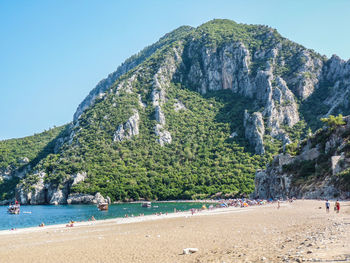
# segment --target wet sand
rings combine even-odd
[[[278,204],[247,208],[226,208],[203,212],[191,216],[190,212],[165,215],[123,219],[118,219],[81,223],[69,228],[61,225],[39,228],[34,228],[0,232],[0,262],[159,262],[279,262],[350,262],[350,202],[341,202],[341,211],[338,215],[332,210],[327,215],[322,201],[298,200],[293,203],[282,203],[281,208],[277,209]],[[183,248],[198,248],[198,252],[188,255],[182,255]]]

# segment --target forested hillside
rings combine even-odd
[[[16,187],[2,188],[2,200],[16,196],[24,204],[67,203],[67,198],[74,199],[77,193],[94,195],[99,192],[113,200],[165,199],[180,199],[203,198],[214,196],[247,196],[254,191],[255,170],[264,169],[277,153],[296,151],[300,141],[323,125],[318,119],[331,114],[349,114],[349,63],[335,56],[330,59],[282,37],[276,30],[266,26],[238,24],[229,20],[214,20],[195,28],[185,26],[171,32],[124,63],[113,73],[99,83],[79,106],[74,116],[73,123],[67,126],[56,139],[54,150],[48,143],[45,153],[28,156],[36,161],[20,178],[13,173],[2,181],[15,179],[19,181]],[[14,160],[3,157],[3,168],[15,161],[20,154],[18,150]],[[45,146],[45,142],[40,139],[40,145]]]

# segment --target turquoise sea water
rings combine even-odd
[[[127,213],[130,217],[131,214],[138,215],[141,213],[147,215],[162,212],[162,213],[169,212],[173,212],[175,208],[182,211],[188,210],[191,208],[202,208],[202,203],[178,202],[170,202],[162,203],[152,202],[152,208],[142,208],[140,203],[126,204],[116,204],[110,205],[108,211],[99,211],[95,205],[60,205],[56,206],[50,205],[21,206],[21,211],[19,215],[7,214],[7,206],[0,206],[0,230],[8,230],[14,228],[23,228],[37,226],[43,222],[47,225],[68,223],[70,221],[86,221],[93,216],[94,216],[96,220],[124,217]]]

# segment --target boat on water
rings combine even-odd
[[[8,209],[8,213],[13,214],[19,214],[20,212],[20,205],[18,204],[14,204],[16,205],[9,205]]]
[[[151,206],[151,202],[144,202],[140,205],[143,207],[150,208]]]
[[[98,205],[98,209],[101,211],[107,211],[108,209],[108,203],[99,203]]]

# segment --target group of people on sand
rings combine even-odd
[[[67,225],[66,223],[66,227],[74,227],[74,225],[75,221],[71,220]],[[87,220],[89,221],[96,221],[95,217],[94,216],[90,216],[92,217]],[[42,223],[38,225],[40,227],[44,227],[45,225],[43,221]],[[80,221],[83,222],[85,221]]]
[[[340,204],[339,200],[336,200],[335,204],[334,202],[334,211],[337,213],[341,212],[340,211]],[[326,208],[326,212],[329,213],[330,208],[330,204],[329,200],[326,200],[325,206]]]

